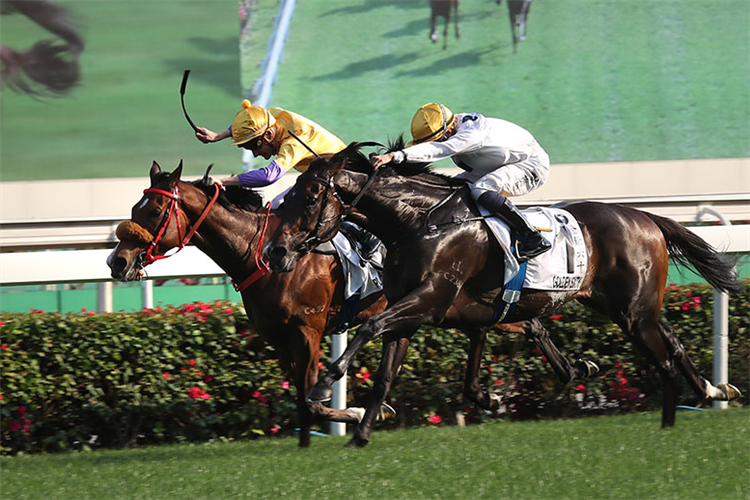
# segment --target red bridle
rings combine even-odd
[[[202,213],[188,233],[183,238],[180,221],[179,212],[176,208],[179,197],[179,190],[176,185],[172,192],[155,188],[149,188],[144,190],[144,194],[149,193],[161,194],[171,199],[169,208],[158,228],[155,237],[146,250],[141,256],[142,262],[142,267],[148,265],[155,261],[166,258],[175,254],[187,245],[202,223],[205,219],[209,211],[218,198],[220,188],[215,186],[216,190],[213,196],[205,208]],[[177,251],[168,255],[154,256],[153,252],[156,246],[163,236],[174,214],[175,219],[176,219],[178,234],[180,240]]]

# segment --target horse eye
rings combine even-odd
[[[150,216],[155,218],[160,216],[162,212],[161,211],[159,208],[155,208],[151,210],[150,215]]]
[[[306,200],[306,203],[308,207],[311,207],[315,205],[317,201],[317,197],[313,196],[308,196]]]

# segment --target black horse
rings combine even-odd
[[[516,52],[518,43],[526,39],[526,25],[532,0],[507,0],[514,52]],[[501,0],[496,0],[498,5],[501,5]]]
[[[421,168],[383,166],[375,173],[360,148],[366,144],[355,143],[330,158],[316,160],[284,199],[280,225],[264,251],[274,271],[292,271],[295,261],[319,241],[331,238],[346,215],[378,236],[388,247],[384,278],[388,309],[365,322],[341,358],[335,362],[311,393],[311,399],[328,392],[331,383],[348,367],[358,349],[367,341],[383,336],[383,357],[364,417],[347,446],[358,447],[368,444],[379,406],[385,398],[403,360],[411,337],[422,323],[471,330],[484,328],[492,323],[502,287],[504,262],[501,248],[488,232],[464,183]],[[641,349],[660,374],[664,389],[662,427],[674,426],[678,390],[675,375],[680,371],[698,396],[709,399],[731,400],[741,395],[735,386],[725,384],[713,385],[698,373],[673,329],[659,318],[667,276],[669,255],[698,272],[717,289],[736,293],[743,288],[729,264],[706,242],[672,220],[627,207],[590,202],[575,202],[563,206],[580,223],[586,244],[588,268],[579,290],[563,293],[524,289],[514,313],[504,320],[516,322],[529,334],[547,337],[537,317],[573,299],[609,316]],[[562,367],[575,372],[569,361],[563,360]]]

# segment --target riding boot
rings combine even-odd
[[[341,224],[340,230],[345,234],[352,236],[357,241],[363,258],[369,260],[382,243],[376,236],[355,224],[347,221]]]
[[[481,194],[478,199],[478,203],[497,215],[507,223],[520,235],[521,244],[518,250],[517,260],[520,262],[533,258],[547,251],[551,248],[551,244],[546,240],[536,228],[532,226],[514,205],[505,197],[495,192],[487,192]]]

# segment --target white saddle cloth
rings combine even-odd
[[[531,224],[540,230],[542,235],[553,245],[550,250],[528,261],[523,288],[552,291],[579,290],[586,272],[588,260],[585,243],[579,224],[569,212],[561,209],[537,207],[521,211]],[[511,243],[510,231],[507,224],[495,216],[484,219],[503,249],[505,257],[505,266],[504,285],[518,273],[520,266],[510,251]],[[490,215],[486,208],[479,206],[481,213],[485,216]]]
[[[350,240],[339,231],[333,239],[333,244],[336,249],[343,267],[345,282],[345,300],[358,293],[360,294],[360,298],[364,298],[374,293],[382,291],[383,287],[381,277],[379,273],[370,262],[364,261],[360,259],[359,255],[352,247]],[[375,264],[381,268],[383,264],[382,260],[382,256],[380,252],[374,252],[374,256]]]

